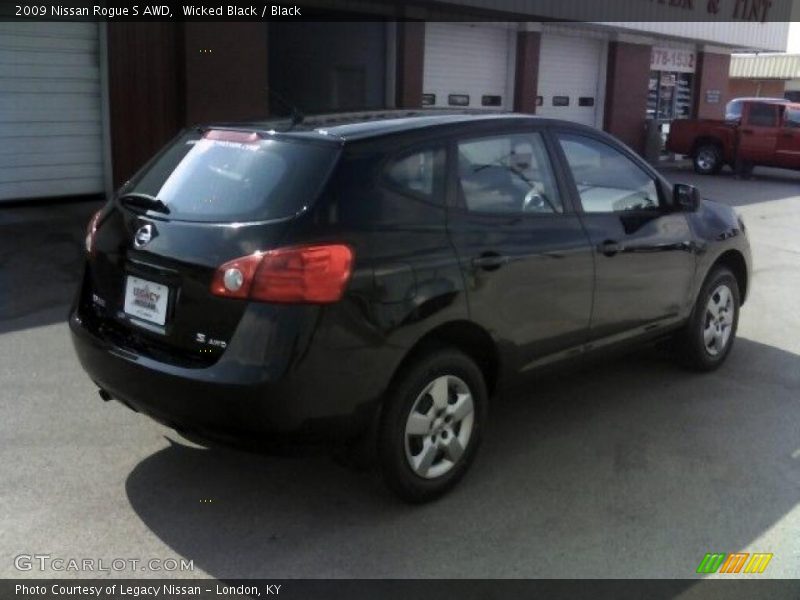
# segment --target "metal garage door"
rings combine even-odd
[[[103,158],[98,29],[97,23],[0,23],[0,200],[96,193],[103,191]]]
[[[592,126],[601,126],[604,78],[606,55],[606,42],[603,40],[579,37],[543,34],[541,40],[538,93],[542,98],[542,105],[536,108],[537,115],[568,120]]]
[[[506,28],[496,26],[430,22],[425,24],[425,36],[423,104],[427,106],[446,107],[460,106],[474,108],[511,109],[513,105],[513,63],[515,36]]]

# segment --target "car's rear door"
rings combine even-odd
[[[461,136],[451,141],[448,154],[449,172],[448,230],[458,255],[467,290],[471,318],[488,329],[500,345],[512,371],[523,369],[559,352],[577,347],[585,341],[590,320],[593,277],[593,259],[587,236],[565,193],[563,182],[553,167],[550,155],[551,147],[540,129],[512,130]]]
[[[776,152],[780,130],[779,105],[765,102],[747,102],[745,106],[742,124],[739,128],[739,136],[736,156],[737,160],[746,163],[765,165],[774,165],[776,161]]]
[[[570,180],[571,192],[579,205],[580,214],[595,251],[595,290],[591,323],[591,337],[596,340],[604,337],[633,335],[674,322],[686,309],[696,266],[693,237],[685,214],[669,209],[659,180],[630,153],[604,136],[583,130],[554,130]]]

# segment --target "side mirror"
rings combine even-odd
[[[679,183],[674,185],[673,192],[673,205],[676,210],[687,212],[693,212],[697,210],[700,204],[700,194],[696,187],[686,184]]]

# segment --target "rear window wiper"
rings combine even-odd
[[[126,206],[142,208],[166,214],[170,214],[170,209],[163,201],[156,197],[148,194],[136,192],[130,192],[119,195],[117,199],[120,203]]]

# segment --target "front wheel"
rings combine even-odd
[[[693,158],[693,165],[696,172],[700,174],[717,174],[721,169],[723,165],[722,155],[718,147],[713,144],[704,144],[696,149]]]
[[[737,281],[731,271],[723,267],[717,267],[707,278],[699,295],[690,320],[686,327],[677,337],[676,349],[678,357],[687,367],[702,371],[710,371],[719,367],[726,359],[732,347],[737,332],[740,304],[740,293]]]
[[[455,349],[443,349],[421,355],[398,376],[386,400],[378,434],[378,454],[381,472],[387,484],[399,497],[408,502],[418,503],[433,500],[452,488],[463,476],[475,456],[484,424],[488,400],[486,386],[482,372],[471,358]]]

